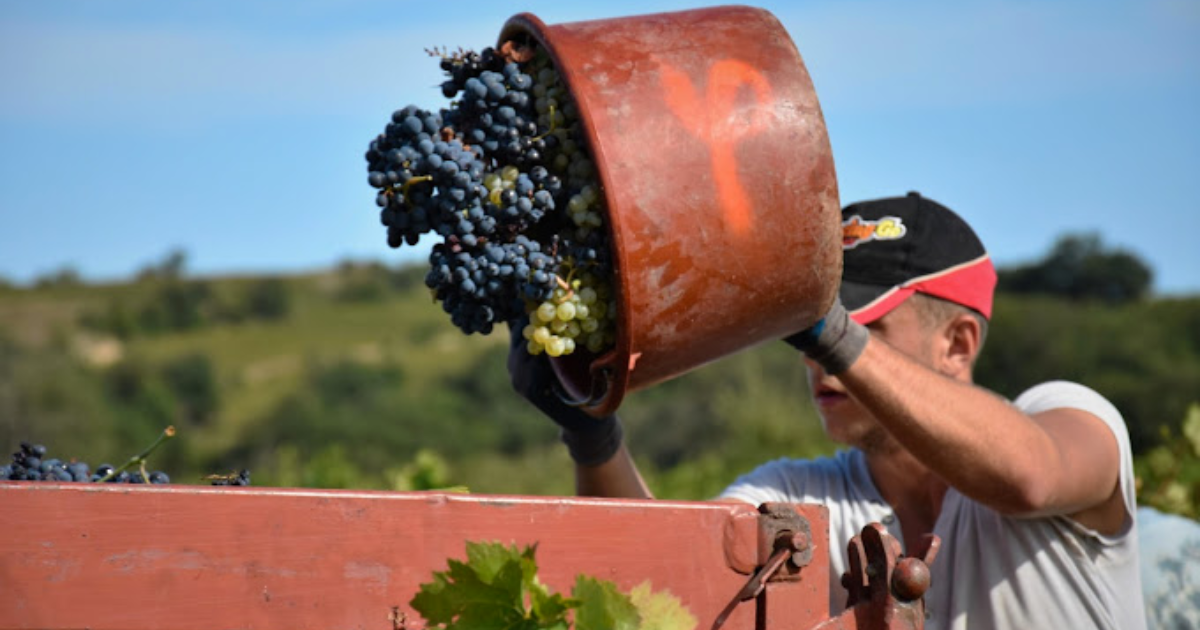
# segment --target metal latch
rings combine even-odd
[[[813,555],[811,530],[808,520],[800,515],[792,504],[780,503],[765,503],[759,506],[758,549],[759,563],[765,566],[774,555],[781,550],[785,549],[791,552],[775,575],[771,576],[770,581],[794,581],[800,579],[800,570],[811,562]]]
[[[719,629],[740,603],[759,597],[769,581],[792,581],[800,579],[800,570],[811,562],[813,553],[811,541],[811,531],[808,521],[797,513],[792,505],[780,503],[766,503],[759,506],[758,529],[758,547],[759,568],[733,597],[713,623],[712,630]]]

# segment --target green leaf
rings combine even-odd
[[[536,546],[528,546],[522,549],[493,542],[466,542],[467,561],[447,560],[447,570],[434,573],[432,582],[420,585],[420,591],[409,604],[434,627],[449,630],[568,630],[566,612],[574,605],[573,601],[551,592],[537,580]]]
[[[494,542],[477,542],[467,541],[466,546],[468,564],[483,583],[493,583],[496,577],[507,565],[516,563],[519,567],[525,555],[517,551],[515,546],[507,546]]]
[[[532,616],[543,623],[553,623],[565,620],[565,614],[571,608],[577,606],[578,602],[567,598],[557,593],[552,593],[543,585],[539,582],[535,582],[529,589],[529,594]]]
[[[457,612],[455,604],[446,592],[448,584],[445,574],[435,572],[433,581],[420,585],[418,594],[410,601],[410,606],[421,614],[426,621],[433,624],[449,623]]]
[[[1182,430],[1183,434],[1191,444],[1195,455],[1200,456],[1200,403],[1193,403],[1189,407],[1184,421],[1182,425]]]
[[[698,624],[697,619],[683,606],[682,602],[668,591],[652,592],[650,582],[646,581],[633,588],[630,592],[630,599],[639,612],[641,619],[639,630],[694,630]]]
[[[450,630],[458,629],[497,630],[535,630],[539,626],[527,617],[524,602],[525,569],[522,556],[514,547],[508,547],[495,543],[467,543],[468,562],[447,560],[448,571],[435,572],[431,583],[422,584],[410,604],[428,622]]]
[[[445,630],[571,630],[566,614],[574,609],[575,630],[694,630],[697,621],[670,592],[653,593],[649,582],[644,582],[626,596],[613,583],[584,575],[578,575],[570,598],[551,591],[537,579],[536,546],[528,546],[523,549],[498,543],[467,542],[467,561],[447,559],[447,570],[434,573],[432,582],[422,584],[410,604],[434,628]]]
[[[584,575],[578,575],[572,593],[574,599],[578,600],[579,604],[575,612],[575,630],[637,630],[640,622],[637,610],[628,596],[621,593],[613,582],[601,580]]]

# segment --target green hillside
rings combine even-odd
[[[119,460],[150,440],[168,423],[180,427],[180,435],[156,464],[186,480],[226,468],[250,467],[256,482],[341,487],[396,487],[446,464],[438,484],[465,485],[476,492],[570,494],[569,461],[557,441],[557,429],[512,393],[504,366],[507,335],[466,336],[453,327],[421,283],[422,269],[347,264],[331,272],[286,277],[287,313],[277,318],[207,316],[179,329],[113,334],[124,328],[94,324],[112,311],[125,310],[134,321],[146,304],[163,303],[167,284],[204,284],[206,299],[196,310],[219,313],[266,278],[169,279],[147,278],[126,284],[99,286],[75,285],[3,290],[0,300],[0,444],[14,445],[23,438],[46,442],[56,453],[95,462]],[[732,465],[744,470],[765,457],[829,451],[804,393],[803,367],[783,344],[752,350],[650,391],[632,395],[622,411],[651,477],[660,477],[663,491],[698,497],[718,491]],[[671,475],[672,468],[685,461],[710,475]],[[172,373],[192,371],[191,386]]]
[[[347,263],[327,272],[283,277],[190,278],[166,264],[127,283],[104,285],[57,282],[34,288],[0,288],[0,444],[12,451],[20,440],[43,441],[58,457],[75,457],[95,464],[121,461],[148,443],[169,423],[181,432],[152,462],[179,482],[198,482],[203,474],[249,467],[255,484],[404,489],[463,485],[483,493],[571,494],[570,464],[553,425],[512,393],[505,368],[507,334],[468,337],[454,329],[422,284],[423,269]],[[977,380],[1009,397],[1037,381],[1053,378],[1079,379],[1108,395],[1126,415],[1137,451],[1147,451],[1179,432],[1188,404],[1200,399],[1200,298],[1142,299],[1117,304],[1001,294]],[[756,464],[781,456],[809,456],[833,451],[807,398],[803,365],[785,344],[768,344],[725,359],[628,398],[622,409],[633,451],[660,497],[704,499]]]

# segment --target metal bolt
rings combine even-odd
[[[794,532],[790,530],[786,530],[779,532],[775,539],[774,550],[787,549],[791,551],[789,559],[794,567],[802,567],[807,565],[809,558],[809,550],[811,542],[809,537],[805,532],[801,531]]]
[[[891,588],[894,594],[903,601],[914,601],[922,597],[931,584],[931,576],[928,566],[918,558],[907,557],[900,560],[893,571]]]
[[[806,566],[808,559],[809,561],[810,537],[803,532],[796,532],[791,536],[790,543],[790,548],[794,551],[791,555],[791,562],[798,567]]]

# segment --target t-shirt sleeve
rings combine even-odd
[[[825,503],[836,500],[841,500],[848,496],[850,482],[847,478],[855,460],[849,451],[842,451],[831,457],[820,457],[812,460],[782,458],[764,464],[738,478],[718,496],[722,499],[736,499],[757,505],[768,502],[803,503],[808,502]]]
[[[1054,409],[1071,408],[1085,411],[1099,418],[1106,424],[1117,440],[1120,459],[1119,481],[1127,513],[1127,522],[1131,521],[1136,511],[1135,487],[1130,440],[1126,425],[1119,411],[1105,398],[1094,390],[1076,383],[1064,381],[1051,381],[1031,388],[1020,395],[1013,403],[1026,414],[1034,414]]]
[[[741,475],[717,497],[721,499],[736,499],[757,506],[763,503],[772,502],[783,502],[791,500],[787,497],[786,489],[790,484],[787,461],[780,459],[763,464],[748,473]]]

